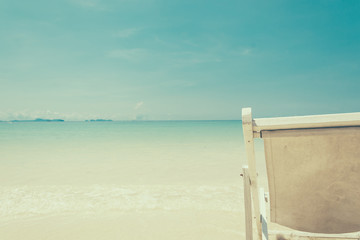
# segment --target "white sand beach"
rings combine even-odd
[[[131,137],[129,126],[117,125],[104,125],[92,130],[85,127],[81,130],[70,131],[75,126],[61,126],[61,133],[55,125],[49,126],[40,134],[34,136],[34,129],[25,126],[20,135],[3,136],[1,140],[2,163],[0,178],[0,235],[2,240],[45,239],[57,240],[64,239],[115,239],[239,239],[244,239],[244,218],[242,182],[240,175],[245,156],[242,142],[241,123],[224,123],[220,122],[209,125],[184,123],[172,125],[166,128],[162,125],[145,125],[141,131]],[[7,129],[8,134],[13,133],[14,129]],[[259,148],[259,155],[263,154]]]

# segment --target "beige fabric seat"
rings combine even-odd
[[[303,235],[313,239],[312,233],[322,233],[326,237],[335,237],[325,234],[340,234],[360,231],[360,113],[324,115],[299,117],[259,119],[252,119],[250,108],[243,109],[243,121],[244,135],[249,168],[244,168],[244,175],[249,178],[244,180],[244,188],[250,188],[253,202],[258,234],[258,238],[267,238],[266,219],[263,215],[263,223],[260,214],[266,215],[260,205],[264,205],[263,196],[259,196],[258,190],[253,138],[258,137],[263,139],[264,143],[270,201],[270,218],[272,222],[300,231],[308,233]],[[249,216],[249,203],[246,208],[247,214],[247,239],[252,239],[252,235],[248,231],[252,231],[250,225],[252,220]],[[349,238],[359,238],[357,232],[353,237],[343,236]]]

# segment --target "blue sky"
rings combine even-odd
[[[62,118],[69,120],[80,120],[94,118],[167,120],[202,119],[241,119],[241,107],[252,106],[255,117],[314,114],[360,111],[360,0],[337,1],[331,0],[260,1],[128,0],[68,0],[50,1],[46,0],[20,1],[0,0],[0,119],[29,119],[37,117]]]

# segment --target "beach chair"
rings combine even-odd
[[[246,240],[289,239],[321,239],[325,238],[340,239],[360,239],[360,113],[354,113],[289,117],[252,119],[251,108],[242,108],[243,131],[248,165],[243,167],[246,235]],[[263,189],[258,187],[254,145],[254,138],[262,138],[264,145],[269,195]],[[265,208],[270,204],[270,211]],[[270,212],[270,219],[265,216]],[[275,226],[275,230],[268,227]],[[256,227],[252,228],[255,221]],[[265,200],[269,198],[269,204]]]

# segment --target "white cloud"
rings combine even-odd
[[[118,31],[120,32],[117,32],[116,36],[120,38],[127,38],[134,35],[140,31],[138,28],[127,28],[129,29],[125,29]]]
[[[198,47],[200,45],[192,41],[188,40],[184,40],[183,43],[190,46],[194,47]]]
[[[250,48],[246,48],[242,50],[241,55],[250,55],[252,53],[252,49]]]
[[[214,62],[222,62],[222,60],[219,56],[212,54],[205,53],[193,52],[185,51],[187,52],[177,52],[173,54],[174,56],[174,58],[178,64],[196,64]]]
[[[37,111],[25,110],[21,110],[23,111],[5,112],[0,112],[0,120],[32,120],[37,118],[54,119],[64,119],[67,117],[66,114],[62,114],[57,112],[50,111],[50,110]]]
[[[74,4],[84,8],[88,8],[96,10],[106,10],[105,6],[101,5],[98,0],[69,0]]]
[[[142,101],[140,102],[138,102],[135,107],[135,110],[137,110],[141,108],[143,106],[144,102]]]
[[[256,49],[249,47],[239,47],[239,48],[228,50],[227,54],[231,56],[235,56],[240,57],[238,56],[248,57],[255,56],[255,54],[254,52]]]
[[[254,49],[249,47],[245,47],[236,49],[230,51],[229,54],[239,56],[249,56],[253,55]]]
[[[134,49],[118,49],[108,52],[107,56],[113,58],[117,58],[124,59],[130,61],[136,61],[144,59],[148,54],[148,51],[144,49],[136,48]]]
[[[47,110],[21,110],[23,111],[1,112],[0,113],[0,120],[6,121],[17,120],[32,120],[40,118],[45,119],[62,119],[66,121],[81,121],[89,119],[109,119],[109,117],[107,116],[101,115],[74,113],[61,113],[53,111]]]
[[[193,81],[185,80],[179,80],[173,79],[171,80],[165,80],[167,81],[163,82],[163,85],[169,86],[182,87],[192,87],[197,85],[197,82]]]

